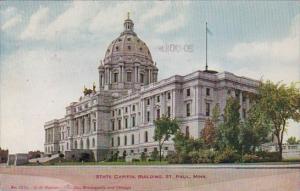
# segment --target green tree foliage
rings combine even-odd
[[[159,156],[161,162],[162,156],[162,148],[165,141],[167,140],[178,131],[179,127],[178,121],[175,119],[170,119],[170,118],[163,115],[160,119],[154,121],[155,126],[154,139],[154,140],[158,141],[159,151]]]
[[[300,89],[295,86],[295,84],[291,84],[290,86],[280,83],[274,83],[270,81],[265,81],[267,82],[262,83],[258,89],[258,93],[256,102],[259,106],[261,111],[265,116],[272,124],[272,132],[276,137],[280,155],[280,159],[282,159],[282,145],[284,133],[287,127],[287,120],[291,119],[298,122],[300,121]]]
[[[218,128],[218,145],[219,149],[230,148],[237,150],[241,149],[238,137],[239,137],[240,131],[240,116],[239,112],[240,106],[238,100],[231,97],[227,99],[226,105],[224,111],[224,118],[223,123],[220,124]]]
[[[287,144],[292,145],[296,144],[300,144],[300,140],[297,140],[296,137],[292,136],[287,139]]]
[[[267,142],[270,141],[269,134],[270,136],[271,129],[271,125],[270,121],[266,118],[264,113],[260,109],[259,105],[255,104],[249,109],[248,113],[247,118],[243,124],[241,124],[240,129],[240,134],[239,139],[240,143],[242,146],[243,152],[248,153],[252,152],[253,153],[255,152],[255,148],[262,144]]]

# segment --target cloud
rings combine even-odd
[[[156,1],[151,8],[146,10],[146,12],[142,15],[140,19],[140,23],[147,23],[147,22],[156,18],[164,15],[170,11],[171,2],[167,1],[159,1],[161,2]]]
[[[265,79],[269,79],[275,81],[279,81],[283,80],[284,82],[299,81],[300,79],[300,64],[299,66],[300,58],[300,37],[299,33],[300,25],[300,15],[297,15],[294,20],[291,24],[289,34],[284,38],[271,41],[257,41],[245,43],[246,42],[239,43],[234,45],[232,49],[227,53],[227,57],[231,62],[237,66],[237,72],[248,76],[251,74],[257,78],[263,77]]]
[[[176,30],[182,28],[185,24],[185,22],[186,20],[184,15],[177,15],[176,17],[171,19],[158,24],[156,27],[155,31],[159,33],[165,33]]]
[[[17,15],[7,20],[1,27],[2,30],[5,31],[10,29],[14,27],[20,23],[21,23],[22,19],[21,15]]]
[[[43,35],[44,29],[46,25],[48,19],[49,13],[49,8],[43,7],[41,8],[39,8],[37,12],[33,14],[30,18],[28,26],[25,29],[21,34],[20,37],[20,39],[31,39],[38,40],[43,38],[44,37]]]

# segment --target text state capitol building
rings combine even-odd
[[[99,74],[99,89],[85,89],[84,96],[80,98],[78,102],[73,102],[66,107],[66,114],[64,118],[51,120],[45,123],[45,154],[52,154],[60,152],[73,157],[79,153],[86,152],[92,153],[96,161],[105,159],[117,151],[121,157],[124,153],[128,158],[138,158],[143,151],[149,155],[154,149],[158,149],[158,143],[153,139],[155,126],[153,122],[164,114],[172,118],[177,118],[180,122],[180,128],[183,133],[187,133],[194,138],[198,138],[207,118],[211,116],[213,107],[218,104],[222,113],[229,96],[239,97],[240,103],[240,115],[243,119],[250,105],[249,94],[255,93],[259,82],[245,77],[240,77],[228,72],[196,71],[185,76],[175,75],[157,82],[158,69],[154,63],[147,45],[137,36],[133,29],[134,23],[129,18],[124,21],[124,31],[108,47],[103,61],[98,68]],[[175,149],[170,138],[163,146],[164,154]]]

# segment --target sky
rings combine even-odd
[[[203,70],[205,66],[205,21],[213,35],[208,35],[208,64],[210,69],[221,71],[228,71],[238,75],[245,76],[255,79],[271,80],[275,82],[289,83],[300,82],[300,3],[295,1],[211,1],[179,1],[171,2],[165,1],[145,2],[68,1],[0,1],[0,147],[9,149],[11,153],[24,152],[31,150],[43,150],[44,134],[43,125],[47,121],[64,116],[66,106],[80,97],[84,86],[91,87],[94,82],[98,82],[98,67],[110,42],[119,36],[123,29],[123,22],[129,11],[131,18],[135,24],[135,31],[138,35],[148,46],[159,70],[158,78],[163,79],[176,74],[185,75],[196,70]],[[294,136],[300,138],[300,123],[289,122],[289,129],[285,137]]]

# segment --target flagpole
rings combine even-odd
[[[208,70],[207,59],[207,21],[206,24],[206,63],[205,70],[207,71]]]

